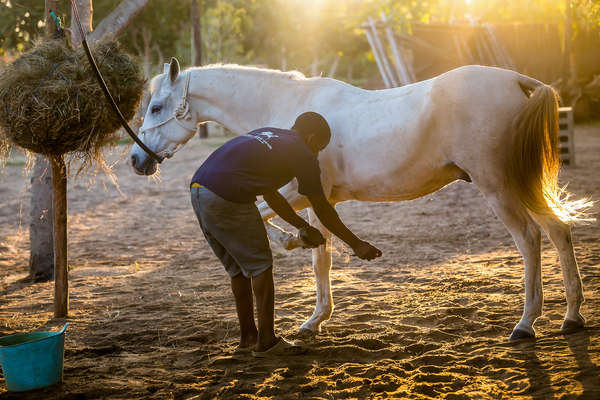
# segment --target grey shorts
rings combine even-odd
[[[239,203],[231,202],[220,197],[205,187],[191,187],[191,202],[203,232],[209,244],[224,266],[229,275],[233,277],[241,273],[248,278],[257,276],[272,266],[272,255],[264,224],[256,205],[252,203]]]

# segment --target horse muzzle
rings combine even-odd
[[[153,175],[157,170],[157,162],[150,157],[146,157],[142,162],[137,155],[133,154],[131,157],[131,166],[133,167],[134,171],[137,175],[142,175],[146,176]]]

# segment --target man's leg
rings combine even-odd
[[[254,319],[253,301],[251,281],[241,273],[231,278],[231,283],[232,291],[234,295],[236,304],[236,308],[240,326],[241,336],[239,348],[246,348],[256,346],[258,334]]]
[[[258,339],[256,349],[259,352],[267,350],[277,343],[277,339],[274,332],[274,287],[272,271],[272,266],[258,275],[252,278],[252,288],[256,297],[258,320]]]

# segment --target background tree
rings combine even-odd
[[[8,50],[14,49],[21,51],[25,49],[31,45],[33,39],[44,34],[45,23],[44,16],[44,2],[28,0],[24,1],[14,2],[10,0],[0,0],[0,52],[4,53]]]

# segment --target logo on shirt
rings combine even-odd
[[[273,138],[278,138],[279,136],[269,131],[263,131],[261,132],[253,133],[248,136],[250,136],[256,139],[263,144],[267,146],[269,150],[272,150],[272,145],[268,142]]]

